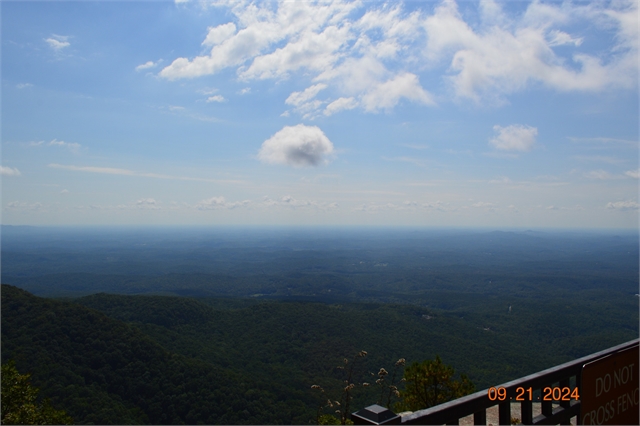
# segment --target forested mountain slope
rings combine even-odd
[[[613,306],[592,299],[598,295],[584,292],[570,305],[561,300],[510,297],[514,309],[509,312],[506,298],[484,295],[481,303],[466,303],[481,296],[449,292],[431,292],[430,307],[412,305],[340,303],[336,304],[250,299],[97,294],[76,299],[56,300],[40,298],[14,287],[2,285],[2,359],[15,359],[20,372],[32,372],[34,381],[52,401],[82,423],[307,423],[314,420],[319,398],[309,387],[317,383],[337,397],[342,386],[340,364],[363,349],[370,354],[359,362],[354,382],[376,381],[371,375],[383,367],[390,369],[400,357],[410,363],[441,356],[444,362],[467,374],[480,390],[638,337],[636,299]],[[380,391],[374,388],[356,388],[353,411],[376,402]]]
[[[35,297],[24,291],[11,286],[2,285],[2,360],[14,359],[20,372],[31,372],[34,385],[40,387],[43,395],[50,398],[54,407],[63,409],[79,423],[114,424],[169,424],[192,423],[220,424],[295,423],[300,421],[306,407],[291,405],[281,401],[249,377],[208,363],[168,352],[136,328],[91,309],[75,304]]]

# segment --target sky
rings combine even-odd
[[[412,1],[408,2],[342,1],[230,1],[46,2],[1,2],[1,140],[2,225],[339,225],[524,228],[638,228],[638,116],[638,1],[551,2],[545,1]]]

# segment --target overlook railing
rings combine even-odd
[[[543,424],[548,425],[564,424],[569,425],[572,418],[576,416],[576,424],[582,424],[581,409],[582,400],[574,398],[566,401],[533,401],[527,396],[541,392],[545,387],[578,389],[578,394],[582,396],[582,371],[585,364],[639,346],[639,338],[625,343],[503,384],[495,386],[496,391],[491,393],[486,389],[461,398],[410,414],[399,416],[389,410],[376,404],[351,414],[352,421],[356,424],[451,425],[458,425],[461,418],[473,415],[473,425],[487,425],[487,409],[498,405],[499,425],[511,425],[511,403],[515,401],[517,395],[523,396],[523,390],[527,390],[520,404],[520,423],[527,425]],[[540,403],[542,413],[533,417],[533,403]],[[502,401],[498,398],[497,389],[506,397]],[[635,371],[635,381],[638,377],[637,367]],[[506,396],[504,392],[501,388],[506,389]]]

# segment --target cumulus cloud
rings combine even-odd
[[[620,210],[618,211],[639,210],[640,206],[637,202],[628,200],[628,201],[609,202],[606,206],[607,209]]]
[[[289,165],[295,167],[317,166],[324,163],[328,163],[330,156],[334,153],[334,148],[332,143],[319,127],[300,124],[295,126],[286,126],[264,142],[258,154],[258,158],[265,163]]]
[[[318,84],[311,86],[301,92],[293,92],[285,101],[285,103],[291,105],[295,106],[299,106],[307,102],[316,96],[319,92],[328,86],[325,84]]]
[[[0,166],[0,175],[5,176],[19,176],[21,175],[20,171],[16,168],[12,168],[3,166]]]
[[[158,209],[160,208],[157,204],[155,199],[151,198],[141,198],[136,201],[136,207],[139,209]]]
[[[228,209],[232,209],[249,205],[251,202],[250,200],[246,200],[235,202],[230,202],[226,201],[224,197],[212,197],[208,199],[204,199],[199,202],[195,207],[199,210],[209,210]]]
[[[423,103],[433,103],[430,95],[420,84],[416,75],[403,70],[391,71],[383,62],[396,56],[397,51],[404,50],[395,39],[410,40],[406,24],[385,20],[387,37],[378,43],[367,41],[366,33],[380,30],[371,14],[360,24],[349,19],[350,13],[362,5],[357,2],[337,2],[318,4],[303,2],[283,2],[276,5],[259,3],[249,8],[231,8],[238,25],[231,22],[211,29],[202,45],[213,46],[208,55],[192,58],[178,58],[160,72],[160,76],[170,79],[186,78],[212,74],[229,67],[237,67],[240,80],[283,79],[300,70],[315,79],[316,83],[304,91],[292,93],[285,103],[294,106],[295,111],[306,117],[313,117],[323,112],[323,105],[330,104],[340,98],[352,98],[348,103],[340,102],[325,110],[326,115],[361,105],[368,111],[392,108],[403,98]],[[367,74],[367,80],[359,82],[356,93],[322,101],[314,100],[319,91],[331,85],[342,92],[351,91],[354,86],[351,82],[359,74]],[[403,20],[401,9],[395,7],[393,19]],[[417,30],[415,14],[410,24]],[[362,103],[358,103],[355,99],[365,97]],[[379,13],[380,17],[386,17],[387,13]]]
[[[473,204],[470,206],[477,208],[490,208],[495,207],[495,204],[488,202],[478,202]]]
[[[26,88],[31,87],[34,85],[30,83],[20,83],[16,85],[17,90],[18,89],[22,89]]]
[[[234,35],[236,31],[236,27],[234,23],[230,22],[230,23],[220,25],[216,27],[208,27],[208,33],[205,39],[202,43],[202,45],[207,46],[212,46],[220,44]]]
[[[44,205],[39,202],[31,203],[20,201],[12,201],[7,204],[7,208],[12,210],[35,211],[44,211]]]
[[[636,179],[640,179],[640,169],[636,169],[636,170],[625,171],[625,175]]]
[[[53,34],[52,36],[44,40],[55,52],[59,52],[70,45],[69,41],[68,43],[69,36],[64,36]]]
[[[349,110],[353,109],[358,106],[358,102],[352,97],[347,98],[341,97],[327,105],[324,111],[324,115],[329,116],[343,110]]]
[[[492,146],[499,150],[508,151],[529,151],[534,145],[536,141],[537,132],[537,128],[529,126],[515,124],[505,127],[497,125],[493,127],[494,131],[497,132],[497,136],[491,139],[489,142]]]
[[[145,63],[137,66],[135,67],[135,71],[142,71],[144,70],[153,68],[157,66],[159,62],[157,62],[149,61]]]
[[[393,77],[387,81],[376,86],[362,96],[362,103],[366,111],[376,111],[379,109],[390,109],[396,106],[402,97],[423,104],[435,104],[430,94],[422,88],[416,75],[409,73],[403,73]]]
[[[634,29],[628,22],[633,19],[637,20],[637,2],[620,3],[607,8],[603,3],[582,5],[531,3],[521,18],[512,19],[502,24],[491,25],[483,30],[474,30],[462,17],[454,1],[446,1],[437,7],[435,13],[426,20],[425,26],[428,37],[426,55],[434,59],[446,59],[451,57],[450,66],[454,73],[449,79],[457,95],[479,101],[481,96],[496,97],[522,90],[532,83],[539,82],[557,91],[595,91],[610,87],[630,87],[636,84],[634,75],[637,71],[637,38],[637,24]],[[616,28],[619,42],[611,47],[606,59],[600,56],[592,56],[576,51],[563,57],[553,48],[557,46],[580,46],[582,40],[552,27],[580,21],[585,21],[603,30]]]
[[[320,202],[313,200],[300,200],[295,198],[290,195],[285,195],[278,199],[272,199],[267,196],[263,197],[262,204],[267,207],[283,207],[295,210],[298,209],[310,209],[322,211],[328,211],[337,209],[340,206],[335,202]]]
[[[202,44],[211,50],[194,58],[178,57],[158,75],[171,80],[209,75],[235,67],[239,80],[287,79],[294,73],[303,74],[313,85],[324,84],[328,87],[326,98],[299,104],[296,111],[302,115],[314,116],[325,111],[326,115],[357,107],[373,112],[391,109],[403,99],[427,105],[434,105],[434,96],[419,81],[428,81],[436,88],[448,88],[455,98],[502,103],[507,95],[539,84],[557,91],[599,91],[611,88],[629,88],[637,85],[638,47],[637,2],[546,3],[533,1],[519,13],[505,13],[498,2],[487,0],[478,3],[478,21],[465,18],[474,14],[461,14],[455,0],[444,0],[435,7],[419,7],[406,12],[401,4],[392,6],[369,2],[269,2],[216,4],[231,14],[230,22],[210,28]],[[595,54],[588,54],[583,47],[584,34],[573,34],[568,30],[579,25],[590,28],[589,36],[596,38],[601,34],[607,45]],[[420,78],[420,73],[435,70],[440,73],[440,78]],[[340,99],[353,99],[349,103],[333,104]]]
[[[214,102],[220,103],[226,101],[226,99],[221,95],[216,95],[208,97],[206,101],[207,103]]]
[[[285,104],[292,105],[297,112],[302,114],[304,118],[315,118],[319,111],[318,111],[323,102],[319,100],[314,99],[319,92],[327,87],[327,85],[321,83],[309,87],[303,91],[291,93],[289,97],[285,100]],[[287,111],[285,116],[289,116]]]

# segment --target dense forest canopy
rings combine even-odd
[[[20,373],[30,373],[33,382],[56,408],[63,409],[79,423],[307,423],[315,419],[319,400],[311,388],[312,383],[339,394],[341,361],[365,349],[369,355],[357,362],[356,381],[367,382],[383,367],[389,369],[401,357],[410,365],[439,357],[483,389],[638,337],[638,237],[630,234],[450,231],[381,231],[370,233],[359,230],[320,234],[305,230],[240,232],[218,230],[157,233],[147,230],[110,233],[87,230],[37,232],[31,228],[3,227],[2,260],[2,302],[2,361],[14,360]],[[354,391],[353,411],[378,401],[375,389],[359,388]]]

